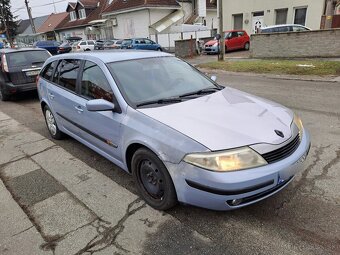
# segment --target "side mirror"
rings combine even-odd
[[[115,109],[115,105],[114,104],[103,99],[93,99],[95,100],[91,100],[86,103],[86,107],[88,111],[94,112],[99,111],[112,111]]]
[[[213,75],[212,77],[211,75],[211,81],[212,79],[215,83],[217,79],[217,76]]]

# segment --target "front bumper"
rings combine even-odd
[[[176,189],[178,200],[183,203],[205,208],[224,211],[240,208],[254,203],[264,199],[280,191],[291,182],[298,171],[302,169],[302,163],[308,154],[310,147],[310,137],[308,132],[304,130],[300,144],[294,153],[288,157],[280,161],[257,168],[232,172],[219,173],[205,170],[184,162],[177,164],[165,162],[174,183]]]
[[[213,46],[209,47],[205,46],[204,45],[203,52],[208,54],[211,53],[218,53],[219,51],[217,46]]]

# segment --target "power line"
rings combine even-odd
[[[55,4],[67,1],[68,0],[60,0],[58,1],[53,1],[55,2],[39,5],[31,6],[31,8],[35,8],[47,6],[51,5],[55,5]],[[13,11],[13,13],[17,12],[27,7],[24,6],[19,8],[18,8]]]

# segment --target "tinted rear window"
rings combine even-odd
[[[6,59],[9,66],[10,67],[24,66],[31,65],[29,66],[36,65],[42,65],[50,56],[49,52],[43,51],[24,51],[20,52],[15,52],[6,54]]]
[[[76,88],[76,83],[79,69],[80,65],[80,61],[78,60],[65,59],[60,62],[54,75],[53,81],[59,85],[66,88],[67,89],[75,92]]]

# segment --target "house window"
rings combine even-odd
[[[80,9],[78,12],[80,20],[81,19],[85,19],[86,18],[86,14],[85,9]]]
[[[276,19],[275,24],[277,25],[286,24],[287,22],[287,18],[288,10],[287,8],[285,9],[276,9],[275,11],[276,15]]]
[[[243,14],[234,14],[233,17],[234,26],[234,30],[244,29],[243,28]]]
[[[70,20],[73,21],[77,19],[76,14],[76,13],[77,12],[74,11],[70,12]]]
[[[305,26],[306,20],[306,18],[307,8],[296,8],[295,11],[294,20],[294,24],[299,24]]]

